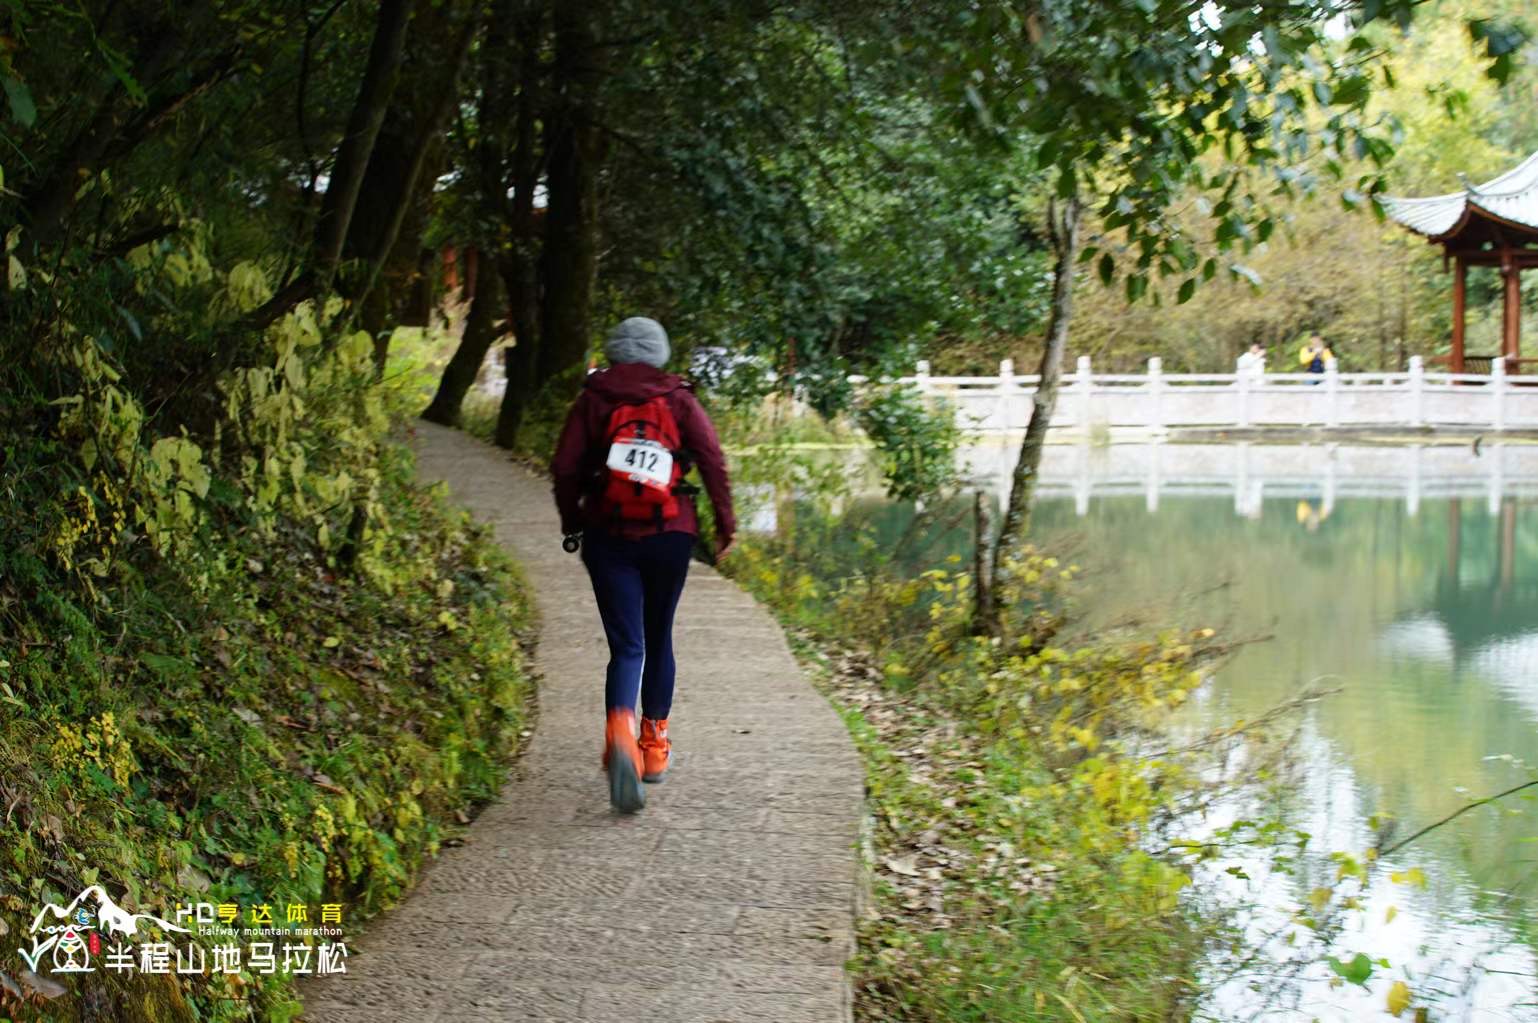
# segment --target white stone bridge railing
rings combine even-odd
[[[1416,355],[1405,372],[1341,374],[1331,360],[1323,374],[1265,372],[1251,368],[1225,374],[1165,374],[1157,357],[1149,360],[1146,374],[1094,374],[1089,357],[1079,357],[1075,371],[1064,375],[1052,427],[1077,432],[1133,428],[1156,432],[1179,427],[1406,427],[1449,427],[1496,431],[1538,428],[1538,376],[1508,376],[1501,360],[1494,361],[1490,375],[1426,372],[1422,358]],[[946,400],[955,410],[960,425],[969,432],[993,434],[1023,431],[1028,423],[1038,377],[1015,374],[1011,360],[1004,360],[996,377],[932,376],[922,361],[917,372],[896,382],[914,385],[923,394]]]

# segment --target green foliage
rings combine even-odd
[[[1327,957],[1327,961],[1332,971],[1340,978],[1350,983],[1360,986],[1364,986],[1373,974],[1373,965],[1368,956],[1362,953],[1358,953],[1349,960],[1344,962],[1333,956]]]
[[[60,901],[94,880],[159,907],[192,900],[254,904],[341,902],[349,928],[397,901],[467,808],[493,795],[522,720],[528,688],[518,636],[527,628],[526,605],[513,572],[488,538],[411,481],[411,459],[391,450],[383,461],[382,498],[395,523],[373,557],[378,580],[336,574],[294,523],[270,541],[256,532],[208,538],[186,551],[218,567],[190,579],[174,563],[136,565],[100,623],[88,603],[53,581],[25,550],[7,556],[4,593],[12,615],[31,610],[24,625],[11,617],[0,677],[13,700],[0,724],[1,790],[17,810],[0,833],[0,916],[16,935],[44,899]],[[176,1014],[139,1016],[135,984],[115,981],[105,988],[121,1018],[287,1019],[294,1005],[286,977],[245,975],[185,982]],[[49,643],[41,626],[50,617],[73,623],[68,647]],[[75,1019],[81,1005],[71,998],[48,1003],[49,1020]],[[18,605],[17,585],[36,586],[34,601]]]
[[[860,391],[853,410],[853,418],[877,449],[889,496],[897,500],[915,500],[933,498],[953,489],[957,481],[956,454],[962,437],[953,410],[943,402],[931,407],[908,386],[870,384]]]
[[[609,167],[614,197],[604,225],[613,245],[603,267],[602,319],[650,309],[666,322],[683,347],[728,346],[734,354],[753,353],[832,412],[844,409],[850,394],[824,385],[848,373],[908,368],[920,345],[970,346],[1033,332],[1043,319],[1049,287],[1043,254],[1021,194],[1034,174],[1012,155],[980,151],[953,128],[928,89],[910,89],[871,40],[904,19],[901,11],[877,6],[847,17],[816,4],[795,4],[749,19],[738,6],[722,3],[710,46],[695,45],[697,11],[656,7],[647,14],[662,27],[648,62],[633,61],[616,77],[612,111],[632,112],[648,126]]]
[[[1349,370],[1400,369],[1411,354],[1434,355],[1447,351],[1450,334],[1450,279],[1441,266],[1440,251],[1395,225],[1379,221],[1364,201],[1343,208],[1339,196],[1320,193],[1272,199],[1276,231],[1245,253],[1242,263],[1255,279],[1219,277],[1177,302],[1184,292],[1168,284],[1150,289],[1155,302],[1127,302],[1121,289],[1079,288],[1073,348],[1113,371],[1138,371],[1149,355],[1161,355],[1167,371],[1226,372],[1253,340],[1268,344],[1271,367],[1289,364],[1295,354],[1286,348],[1299,333],[1320,329]],[[1366,110],[1368,117],[1395,125],[1395,158],[1382,169],[1393,195],[1435,195],[1457,188],[1460,174],[1478,182],[1497,175],[1538,149],[1538,123],[1527,100],[1537,80],[1531,66],[1521,66],[1502,89],[1487,76],[1487,62],[1470,48],[1463,25],[1478,12],[1505,18],[1523,13],[1520,5],[1444,0],[1423,10],[1408,34],[1384,27],[1371,30],[1372,66],[1389,86],[1374,88]],[[1498,346],[1501,292],[1495,271],[1470,273],[1469,350],[1493,352]],[[1198,231],[1204,218],[1199,209],[1182,207],[1170,216],[1188,235]],[[1095,224],[1091,245],[1123,246],[1124,234]],[[1351,174],[1370,166],[1348,158],[1341,166]],[[1529,295],[1525,317],[1538,314]]]
[[[1008,146],[1029,145],[1038,167],[1051,172],[1056,195],[1093,197],[1105,228],[1122,232],[1126,244],[1098,254],[1126,278],[1129,298],[1136,300],[1153,278],[1200,284],[1204,259],[1220,258],[1240,273],[1228,253],[1248,252],[1277,226],[1270,198],[1311,192],[1320,182],[1345,180],[1348,161],[1355,161],[1351,192],[1367,197],[1383,191],[1383,169],[1393,152],[1393,127],[1367,116],[1374,89],[1373,41],[1359,30],[1382,20],[1408,29],[1415,6],[1411,0],[1366,3],[1352,11],[1355,33],[1342,45],[1331,35],[1339,10],[1325,5],[1256,6],[1239,1],[1214,3],[1196,17],[1177,5],[1118,0],[1112,3],[1031,5],[1003,2],[936,12],[928,31],[912,40],[913,52],[945,70],[940,82],[960,121]],[[1498,56],[1523,38],[1519,29],[1505,23],[1476,30],[1476,36],[1499,40],[1489,50],[1491,73],[1500,78],[1512,65]],[[1194,192],[1212,197],[1203,210],[1210,241],[1168,215]],[[1095,258],[1098,246],[1088,246],[1083,258]]]
[[[542,465],[546,465],[553,454],[566,414],[581,388],[587,370],[585,365],[578,365],[546,382],[530,403],[526,428],[520,432],[520,448],[532,455]]]
[[[528,609],[514,572],[485,534],[414,483],[410,455],[386,436],[410,387],[377,383],[366,336],[328,332],[329,309],[305,303],[249,344],[253,360],[218,375],[197,434],[164,426],[137,392],[152,391],[156,381],[129,372],[88,317],[100,308],[81,302],[58,323],[59,338],[6,365],[0,420],[7,475],[0,513],[9,541],[0,557],[0,798],[13,809],[0,827],[0,913],[13,934],[44,899],[64,900],[93,880],[158,907],[198,899],[245,904],[341,902],[352,924],[397,901],[467,809],[494,794],[523,716],[528,687],[520,642]],[[289,1019],[297,1009],[287,976],[246,973],[225,978],[111,979],[99,991],[119,1019]],[[162,259],[126,261],[133,281],[169,297],[211,288],[230,297],[211,317],[237,315],[267,291],[259,270],[241,263],[225,274],[199,255],[161,249]],[[70,1020],[95,1011],[70,997],[49,1002],[46,1019]],[[164,330],[182,316],[169,313],[140,326]]]
[[[862,530],[854,517],[825,519],[803,506],[792,529],[773,539],[752,538],[727,564],[729,573],[807,632],[804,658],[823,675],[864,756],[875,815],[875,918],[862,928],[857,970],[860,1018],[888,1020],[1100,1020],[1180,1017],[1191,1010],[1197,964],[1207,943],[1224,932],[1222,920],[1204,919],[1183,895],[1191,876],[1186,858],[1150,854],[1171,814],[1197,786],[1195,763],[1179,756],[1144,757],[1136,739],[1183,701],[1205,663],[1222,652],[1209,631],[1060,647],[1053,642],[1065,620],[1064,590],[1075,570],[1038,551],[1025,551],[1001,600],[1010,609],[1008,638],[1000,642],[970,635],[971,578],[951,567],[914,572],[908,536],[895,543]]]

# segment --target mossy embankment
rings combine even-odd
[[[8,536],[0,560],[0,1018],[59,1021],[286,1020],[300,1012],[291,974],[256,970],[189,976],[104,971],[82,976],[28,976],[18,954],[36,912],[97,883],[126,910],[170,916],[181,902],[237,906],[241,925],[266,910],[279,928],[300,905],[314,926],[324,905],[338,906],[344,931],[402,898],[425,861],[496,791],[526,725],[530,692],[523,644],[532,636],[529,599],[516,569],[484,531],[415,478],[410,449],[388,432],[408,406],[374,380],[366,336],[327,340],[304,309],[271,332],[272,358],[225,379],[226,417],[210,438],[159,437],[93,349],[61,367],[57,387],[76,399],[62,404],[17,388],[1,409],[6,469],[0,509]],[[147,923],[134,944],[154,939]]]

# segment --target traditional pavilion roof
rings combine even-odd
[[[1515,228],[1518,234],[1538,233],[1538,153],[1534,153],[1517,167],[1483,184],[1467,184],[1462,191],[1426,198],[1386,198],[1382,200],[1385,211],[1391,219],[1433,241],[1449,241],[1468,233],[1471,241],[1483,241],[1491,229]]]

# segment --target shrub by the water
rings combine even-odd
[[[857,1017],[869,1021],[1067,1021],[1183,1018],[1201,991],[1195,975],[1204,949],[1225,927],[1181,898],[1191,878],[1188,860],[1155,852],[1166,825],[1197,784],[1186,761],[1179,756],[1148,756],[1138,742],[1200,681],[1203,665],[1222,653],[1210,629],[1137,640],[1064,641],[1063,588],[1075,571],[1040,551],[1026,551],[1001,598],[1012,613],[1003,641],[971,635],[971,577],[951,566],[916,573],[897,568],[887,551],[848,520],[824,519],[803,508],[790,535],[749,541],[727,570],[798,628],[803,658],[840,708],[866,761],[873,827],[873,906],[859,933]]]

